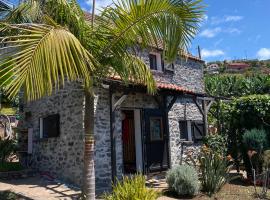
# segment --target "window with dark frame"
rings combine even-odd
[[[188,134],[187,121],[179,121],[180,135],[180,139],[183,140],[188,140]]]
[[[155,70],[157,70],[157,56],[153,54],[149,54],[150,65],[150,69]]]
[[[48,138],[59,137],[60,133],[60,115],[58,114],[53,114],[55,115],[50,115],[44,118],[42,118],[42,123],[41,127],[42,129],[41,138]]]
[[[191,125],[192,135],[193,141],[196,142],[202,141],[204,136],[205,136],[203,128],[203,122],[199,122],[193,121]]]
[[[191,140],[196,143],[202,141],[204,136],[205,136],[203,128],[203,122],[199,121],[191,121],[190,125],[191,131],[191,133],[189,133],[188,128],[188,121],[182,120],[179,121],[180,139],[183,140],[189,141],[189,137],[193,139]]]

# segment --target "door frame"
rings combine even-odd
[[[124,107],[121,107],[121,112],[127,110],[132,110],[134,114],[134,123],[135,145],[135,149],[136,165],[136,169],[137,173],[144,173],[144,162],[143,157],[144,159],[143,150],[143,129],[142,110],[144,109],[140,108]],[[122,161],[124,165],[124,163],[123,154],[122,156]],[[123,151],[123,144],[122,142],[122,153]]]
[[[143,128],[143,133],[142,131],[143,137],[142,136],[143,142],[142,140],[143,148],[143,155],[144,171],[143,169],[144,174],[147,174],[153,172],[164,171],[170,168],[170,152],[169,141],[170,139],[168,127],[168,116],[166,112],[165,113],[163,109],[155,108],[145,108],[142,110]],[[151,137],[146,135],[146,118],[145,114],[147,110],[151,110],[159,112],[163,119],[162,124],[163,122],[163,133],[164,145],[166,148],[166,156],[165,154],[167,162],[167,166],[165,167],[162,166],[161,169],[153,170],[150,171],[148,164],[147,157],[147,148],[146,146],[149,138],[146,137]]]

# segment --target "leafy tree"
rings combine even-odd
[[[94,107],[93,84],[112,74],[120,76],[125,83],[131,82],[146,85],[149,93],[155,93],[156,85],[150,70],[142,60],[134,55],[134,46],[145,48],[150,45],[157,46],[158,41],[162,41],[165,61],[169,63],[174,61],[178,53],[179,48],[185,49],[189,43],[191,38],[195,35],[202,17],[202,8],[200,0],[187,1],[179,0],[119,0],[113,3],[114,5],[103,10],[100,16],[96,16],[92,23],[87,22],[83,12],[75,0],[26,0],[10,13],[5,19],[1,33],[4,37],[0,39],[5,46],[2,50],[6,50],[0,59],[0,73],[6,72],[0,78],[1,86],[5,84],[5,91],[13,98],[20,90],[24,91],[25,100],[35,100],[50,95],[56,90],[65,85],[66,81],[73,81],[82,80],[85,93],[85,122],[84,183],[83,191],[86,199],[95,199],[94,154]],[[8,72],[12,72],[12,76],[6,79],[2,79]]]

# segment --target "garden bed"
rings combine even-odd
[[[221,190],[217,193],[210,197],[202,193],[198,194],[197,196],[192,198],[188,197],[178,197],[174,194],[165,190],[163,193],[165,195],[157,200],[163,200],[184,199],[203,200],[208,200],[212,199],[217,200],[227,200],[231,199],[240,200],[250,200],[259,199],[261,198],[256,198],[254,187],[252,185],[248,185],[245,181],[241,179],[238,179],[229,184],[225,184]],[[270,199],[270,191],[269,189],[266,199]],[[260,191],[262,189],[258,187],[257,189]]]

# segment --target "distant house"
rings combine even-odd
[[[206,73],[209,74],[219,74],[219,70],[220,68],[218,64],[214,63],[213,64],[207,65],[206,69],[205,70]]]
[[[250,68],[250,65],[246,63],[229,63],[227,66],[227,67],[226,71],[228,72],[239,73],[243,72]]]

